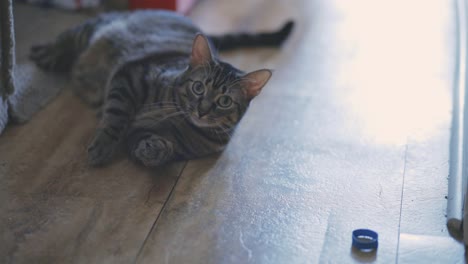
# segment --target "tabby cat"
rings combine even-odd
[[[74,92],[89,104],[102,107],[101,119],[94,137],[88,148],[88,159],[90,164],[96,166],[109,162],[120,143],[125,143],[131,157],[147,166],[157,166],[173,160],[197,158],[223,150],[253,98],[258,95],[273,73],[266,69],[245,73],[218,59],[212,45],[220,50],[257,46],[280,46],[290,33],[294,22],[288,22],[278,31],[253,34],[242,33],[207,37],[187,18],[170,11],[146,10],[142,11],[103,14],[61,34],[51,43],[32,47],[30,57],[40,68],[58,72],[70,72]]]

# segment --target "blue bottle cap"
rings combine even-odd
[[[352,236],[352,245],[358,249],[362,250],[366,250],[377,249],[378,245],[378,234],[374,231],[367,229],[357,229],[353,231]]]

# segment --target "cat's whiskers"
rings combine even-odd
[[[229,126],[225,127],[223,127],[223,124],[218,124],[218,122],[214,128],[212,128],[212,132],[213,132],[221,139],[222,133],[226,136],[227,136],[229,140],[231,139],[232,135],[233,128]]]
[[[146,104],[142,107],[160,106],[180,106],[180,104],[173,102],[155,102],[157,103],[152,103]]]
[[[221,134],[219,131],[215,131],[215,133],[217,136],[219,140],[223,141],[223,137],[227,137],[227,140],[230,140],[232,138],[231,134],[228,133],[224,131],[220,131],[222,132]]]
[[[141,112],[143,113],[152,112],[150,111],[167,110],[176,110],[178,111],[182,110],[178,107],[174,106],[153,106],[151,107],[147,107],[142,109]]]
[[[180,111],[181,109],[181,105],[178,104],[173,102],[158,102],[156,103],[146,104],[142,107],[141,111],[142,111],[144,115],[145,113],[160,110],[173,110]]]
[[[173,118],[179,116],[184,116],[187,114],[183,111],[179,111],[164,116],[163,118],[159,118],[161,117],[153,114],[155,113],[151,114],[153,115],[139,116],[137,120],[135,120],[135,125],[144,124],[145,127],[155,128],[160,124],[163,122],[170,120],[174,121]]]

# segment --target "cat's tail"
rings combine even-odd
[[[208,36],[215,48],[220,51],[226,51],[235,49],[239,48],[260,47],[279,47],[288,37],[292,31],[294,27],[294,21],[290,20],[285,23],[279,30],[275,31],[268,32],[250,33],[236,33],[217,36]]]

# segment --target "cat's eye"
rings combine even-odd
[[[231,106],[232,104],[232,100],[230,96],[224,95],[220,97],[219,97],[217,101],[217,103],[220,107],[225,108],[227,108]]]
[[[192,84],[192,91],[197,95],[203,95],[205,91],[204,85],[199,81],[197,81]]]

